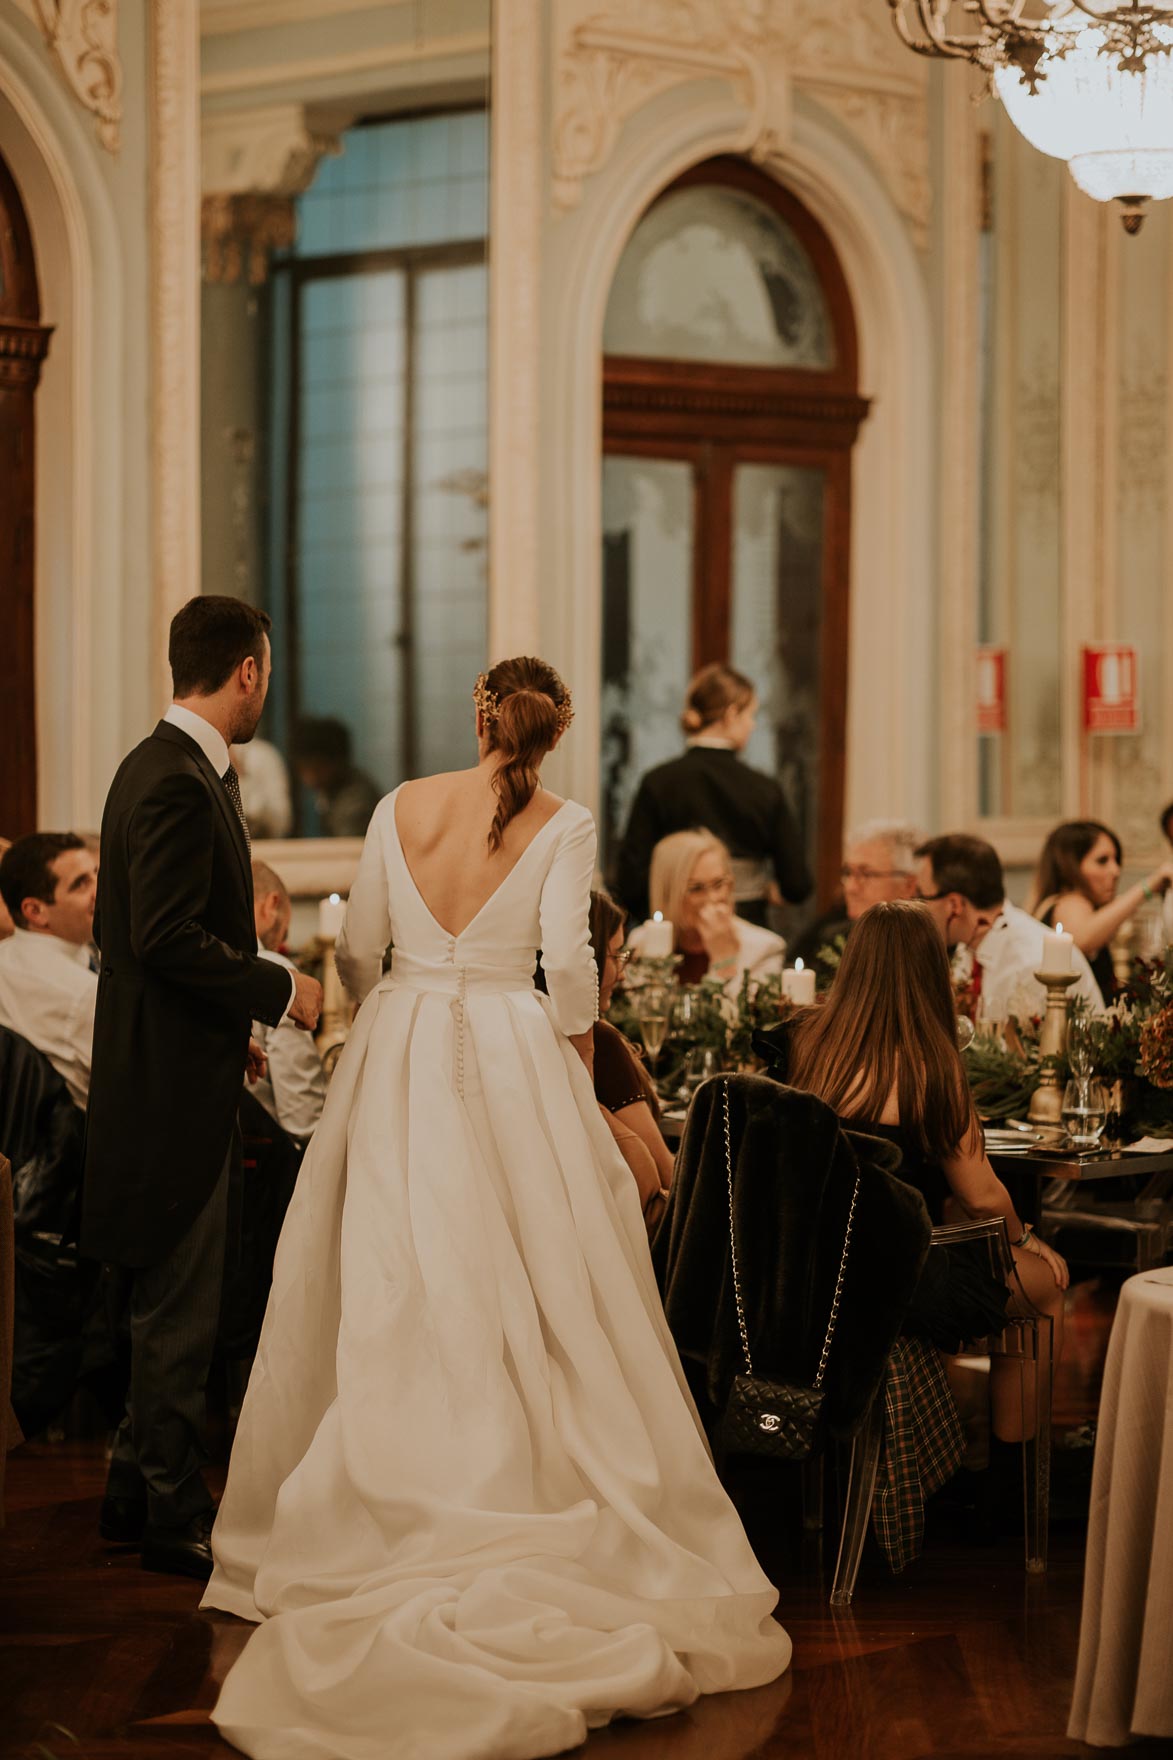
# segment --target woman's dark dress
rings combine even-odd
[[[900,1330],[907,1336],[925,1338],[941,1349],[955,1354],[965,1341],[1001,1332],[1006,1324],[1005,1310],[1009,1292],[1004,1282],[993,1274],[984,1243],[972,1242],[931,1248]],[[943,1170],[926,1157],[903,1127],[850,1117],[840,1121],[850,1133],[882,1138],[896,1145],[903,1157],[897,1175],[922,1193],[934,1227],[943,1223],[945,1202],[951,1192]],[[756,1049],[767,1061],[767,1074],[786,1084],[791,1058],[792,1023],[785,1023],[754,1036]]]
[[[1099,949],[1094,956],[1086,956],[1105,1003],[1110,1003],[1116,991],[1116,981],[1114,967],[1109,946],[1105,945]],[[1055,905],[1053,903],[1040,919],[1047,928],[1054,928]]]

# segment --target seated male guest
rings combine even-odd
[[[326,1095],[327,1081],[312,1034],[301,1031],[287,1015],[275,1028],[254,1020],[253,1036],[268,1057],[267,1072],[252,1088],[253,1096],[297,1143],[306,1143],[319,1122]],[[252,864],[255,921],[260,955],[292,972],[298,968],[279,950],[287,937],[293,906],[286,885],[271,867],[256,859]]]
[[[971,958],[978,1020],[995,1022],[1044,1014],[1047,993],[1035,975],[1041,968],[1046,926],[1006,899],[1003,872],[998,854],[988,842],[968,835],[952,834],[929,839],[917,848],[917,895],[933,916],[949,948]],[[1073,966],[1078,978],[1070,993],[1098,1012],[1104,1008],[1102,995],[1085,956],[1073,947]]]
[[[853,924],[873,904],[915,897],[915,850],[922,841],[921,833],[905,821],[888,821],[876,819],[861,825],[847,837],[841,870],[842,903],[807,928],[792,948],[792,958],[802,958],[806,967],[813,967],[825,984],[832,981],[844,941]],[[825,956],[828,952],[837,956],[829,961]]]
[[[81,838],[69,833],[33,833],[12,843],[0,861],[0,891],[16,931],[0,945],[0,1023],[35,1046],[64,1078],[74,1103],[83,1110],[87,1106],[98,982],[91,949],[98,865]]]

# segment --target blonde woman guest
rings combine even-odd
[[[1143,879],[1122,892],[1118,891],[1122,860],[1121,840],[1106,826],[1093,820],[1061,823],[1048,837],[1041,854],[1032,896],[1032,914],[1050,927],[1060,922],[1086,957],[1106,1002],[1110,1001],[1116,987],[1109,942],[1144,903],[1167,892],[1173,879],[1173,863],[1164,862]]]
[[[664,836],[701,826],[723,840],[734,862],[736,910],[743,918],[765,924],[768,903],[802,903],[812,886],[800,833],[777,779],[740,760],[753,731],[759,705],[755,685],[746,675],[728,666],[713,664],[702,668],[689,683],[681,720],[687,748],[682,755],[652,769],[640,780],[618,857],[617,882],[620,899],[635,920],[648,915],[651,858],[654,847]]]
[[[754,980],[779,973],[787,946],[782,937],[734,913],[734,869],[727,847],[708,830],[679,831],[659,841],[652,854],[649,887],[651,909],[674,924],[676,953],[683,957],[675,976],[682,985],[696,984],[706,977],[719,979],[732,1000],[736,998],[747,971]],[[638,958],[646,931],[642,925],[632,932],[628,943]]]

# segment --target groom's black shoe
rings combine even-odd
[[[184,1527],[170,1527],[149,1523],[143,1533],[141,1562],[145,1569],[166,1573],[183,1574],[206,1581],[212,1573],[213,1562],[210,1540],[215,1511],[206,1511]]]
[[[101,1538],[109,1544],[136,1546],[141,1542],[147,1520],[147,1505],[145,1497],[107,1495],[102,1502],[99,1519],[99,1531]]]

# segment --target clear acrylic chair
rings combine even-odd
[[[1023,1444],[1023,1506],[1026,1572],[1034,1574],[1046,1571],[1049,1518],[1053,1331],[1053,1320],[1030,1306],[1018,1277],[1004,1219],[998,1218],[937,1227],[932,1233],[930,1251],[968,1242],[986,1242],[992,1274],[1007,1281],[1017,1313],[1008,1313],[1004,1332],[989,1342],[990,1353],[1020,1361]],[[844,1607],[852,1602],[872,1505],[885,1427],[885,1391],[882,1384],[852,1444],[840,1541],[830,1600],[831,1606]],[[822,1459],[811,1462],[804,1484],[804,1526],[822,1526]]]

